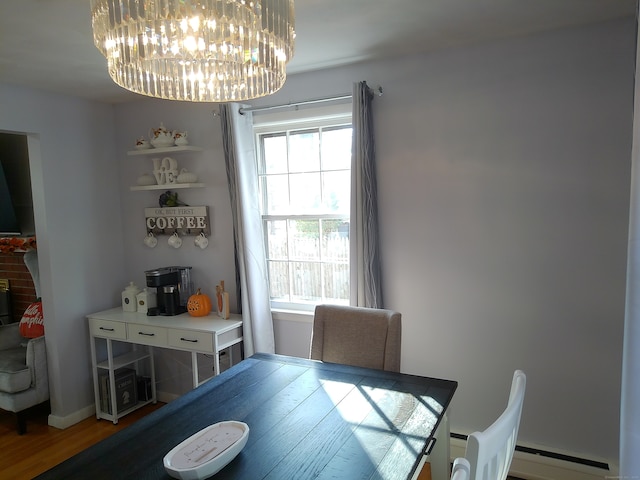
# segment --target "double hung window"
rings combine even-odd
[[[254,115],[254,126],[258,156],[258,171],[264,239],[269,277],[269,286],[272,309],[311,310],[319,303],[349,304],[349,246],[351,155],[352,134],[350,106],[349,111],[344,113],[345,106],[321,114],[316,110],[275,115]]]

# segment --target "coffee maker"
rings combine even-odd
[[[147,287],[156,288],[156,294],[157,306],[153,308],[148,309],[147,315],[152,316],[159,316],[157,315],[169,316],[178,315],[187,311],[187,303],[189,298],[193,293],[193,288],[191,280],[191,267],[179,266],[171,266],[145,271],[146,281]]]

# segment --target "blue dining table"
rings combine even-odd
[[[272,354],[255,354],[189,392],[106,439],[83,451],[36,478],[40,480],[51,479],[170,479],[163,465],[163,457],[175,446],[208,425],[227,420],[246,422],[250,429],[248,441],[241,453],[212,478],[226,480],[384,479],[389,480],[415,479],[423,458],[433,449],[437,429],[444,418],[457,386],[455,381],[356,367]]]

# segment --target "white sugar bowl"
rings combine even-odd
[[[139,150],[142,150],[151,148],[150,144],[144,137],[140,137],[140,138],[136,140],[136,143],[135,148]]]
[[[188,141],[187,136],[188,138],[188,134],[185,130],[184,132],[174,132],[174,135],[175,145],[182,146],[188,145]]]
[[[196,183],[198,179],[197,175],[191,172],[188,172],[186,168],[183,168],[180,172],[177,178],[178,183]]]

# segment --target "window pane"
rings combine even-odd
[[[351,161],[352,135],[352,128],[346,128],[323,130],[322,135],[322,170],[337,169],[350,169]]]
[[[289,153],[290,157],[289,168],[290,172],[304,172],[317,171],[320,169],[319,150],[319,131],[313,131],[295,132],[290,135]]]
[[[289,266],[288,262],[268,261],[270,296],[272,300],[283,301],[289,301],[289,292],[290,288],[289,279]]]
[[[265,227],[267,239],[267,258],[271,260],[285,260],[288,258],[287,225],[287,220],[281,220],[279,221],[269,221],[265,222]]]
[[[323,203],[326,212],[339,213],[348,215],[350,211],[350,171],[335,171],[331,172],[322,173]]]
[[[280,214],[289,212],[289,196],[288,175],[268,175],[270,176],[263,177],[266,184],[266,208],[263,207],[267,214]]]
[[[349,223],[342,220],[322,220],[322,230],[323,234],[322,243],[322,251],[321,255],[324,262],[335,262],[339,263],[348,262],[349,258]]]
[[[289,254],[291,259],[302,260],[320,260],[319,220],[292,220],[289,222],[290,238],[290,249]]]
[[[293,287],[292,294],[292,301],[313,302],[320,302],[322,297],[321,294],[321,263],[292,262]]]
[[[317,212],[321,204],[321,200],[320,173],[303,173],[299,174],[293,174],[289,177],[291,188],[291,208],[293,212],[300,213],[306,213]]]
[[[349,299],[349,269],[348,264],[325,264],[325,269],[324,284],[326,301],[330,303],[340,303],[345,304]]]
[[[287,154],[286,135],[284,134],[262,137],[264,138],[263,147],[263,173],[287,173]]]

